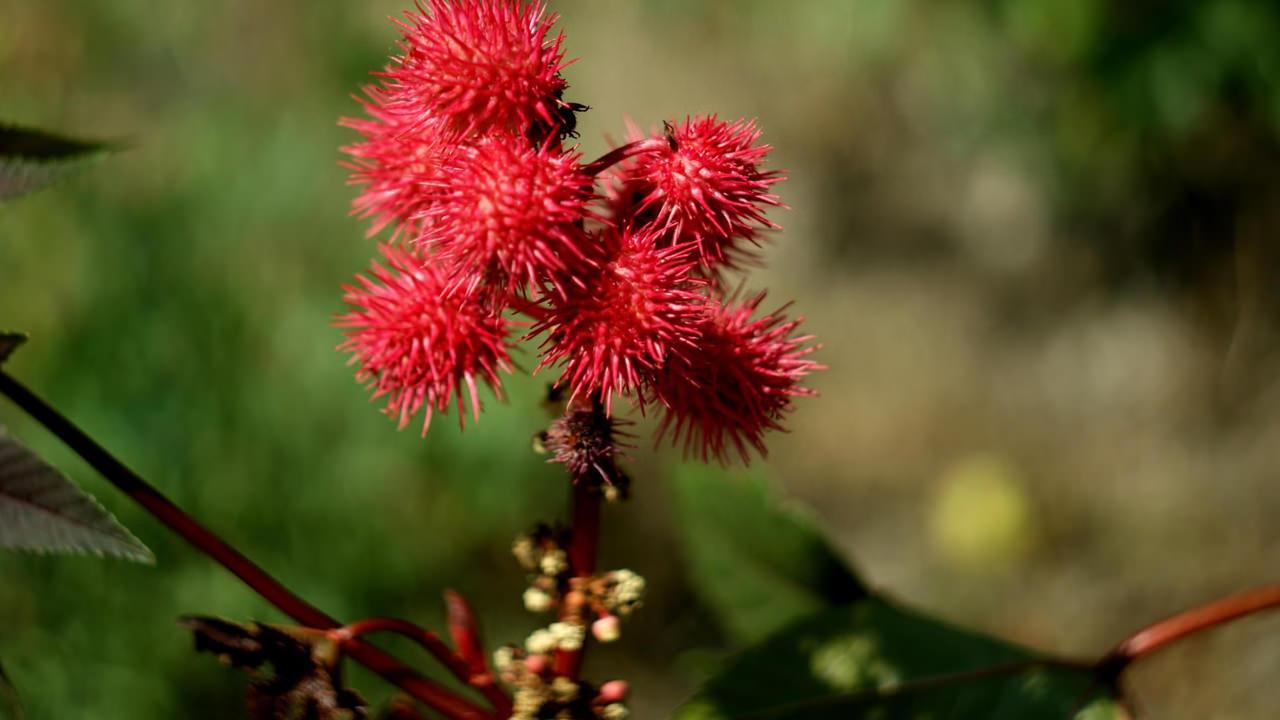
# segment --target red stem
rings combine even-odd
[[[1099,663],[1100,667],[1109,668],[1117,674],[1131,663],[1171,644],[1203,631],[1215,628],[1235,620],[1258,612],[1280,608],[1280,585],[1272,585],[1251,590],[1216,600],[1180,613],[1142,629],[1122,642]]]
[[[469,603],[457,592],[447,589],[444,594],[449,629],[459,656],[464,662],[472,675],[485,675],[488,671],[487,661],[477,619]]]
[[[669,145],[665,139],[651,138],[629,143],[614,149],[595,160],[582,166],[582,173],[593,177],[616,164],[636,155],[668,149]]]
[[[576,482],[572,485],[571,508],[572,522],[570,542],[567,552],[571,571],[574,578],[585,578],[591,576],[595,571],[599,540],[602,495],[587,482]],[[583,662],[589,633],[586,633],[580,648],[576,650],[557,650],[555,660],[555,674],[577,680]],[[586,623],[588,610],[582,607],[574,608],[567,601],[561,605],[561,620]]]
[[[235,575],[250,588],[274,606],[304,626],[322,630],[338,628],[341,623],[304,600],[178,507],[53,408],[5,372],[0,371],[0,391],[77,453],[106,479],[179,536]],[[358,640],[354,640],[346,649],[348,656],[402,689],[421,702],[450,718],[461,720],[484,720],[490,716],[485,711],[417,673],[380,649]]]
[[[470,605],[463,596],[453,590],[446,590],[444,596],[446,603],[448,623],[459,656],[469,669],[470,678],[467,682],[478,690],[487,698],[502,717],[508,717],[512,711],[512,701],[496,683],[495,678],[489,668],[478,619]]]
[[[346,650],[354,640],[366,634],[377,632],[388,632],[408,638],[418,644],[440,662],[460,681],[480,691],[493,706],[497,716],[505,718],[511,714],[511,701],[496,684],[494,677],[487,672],[474,673],[471,666],[460,654],[455,652],[437,635],[409,621],[397,618],[369,618],[332,630],[331,634]]]

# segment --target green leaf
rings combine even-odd
[[[36,130],[0,124],[0,202],[34,191],[52,183],[79,168],[84,160],[100,156],[113,148],[112,144],[71,139]]]
[[[825,539],[811,518],[794,506],[778,508],[762,477],[728,477],[724,472],[698,466],[684,466],[675,474],[674,481],[690,573],[697,593],[718,612],[732,636],[743,643],[755,642],[790,622],[823,609],[855,602],[869,595],[863,583]]]
[[[29,337],[24,333],[18,332],[0,331],[0,365],[4,364],[17,348],[26,342]]]
[[[16,441],[0,427],[0,548],[55,552],[107,554],[143,563],[154,563],[154,555],[92,497],[76,486],[66,477]]]
[[[6,713],[0,716],[12,720],[24,720],[25,714],[17,692],[4,670],[3,665],[0,665],[0,708]]]
[[[757,639],[753,646],[729,661],[676,716],[677,720],[836,720],[1069,720],[1119,720],[1125,716],[1108,685],[1096,682],[1093,669],[1052,659],[990,637],[962,630],[871,594],[825,540],[810,519],[794,507],[779,508],[761,478],[731,478],[721,472],[687,468],[676,474],[675,485],[690,568],[697,592],[724,617],[728,628],[740,639]]]
[[[734,659],[675,715],[676,720],[975,720],[1121,720],[1128,715],[1086,668],[1053,664],[1033,652],[981,635],[961,630],[881,599],[869,599],[843,607],[827,610],[791,625]]]

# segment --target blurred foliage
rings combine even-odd
[[[675,482],[681,499],[681,522],[693,584],[747,649],[727,662],[675,716],[680,720],[714,720],[731,718],[913,720],[985,718],[989,720],[1034,720],[1051,717],[1087,720],[1119,720],[1125,716],[1088,668],[1024,665],[1044,658],[1032,652],[949,625],[902,607],[869,590],[825,540],[820,530],[794,507],[780,506],[762,479],[726,477],[724,473],[685,471],[676,474]],[[992,463],[970,462],[970,477],[990,477]]]
[[[1058,667],[1028,667],[1009,672],[981,673],[992,668],[1012,669],[1037,656],[992,639],[949,627],[876,597],[807,617],[737,657],[675,716],[680,720],[726,720],[733,718],[792,720],[1024,720],[1051,718],[1087,720],[1127,720],[1127,716],[1097,684],[1090,672]]]
[[[1274,573],[1280,397],[1277,379],[1280,9],[1264,0],[1190,2],[829,0],[804,2],[557,1],[573,64],[568,98],[594,106],[580,123],[585,154],[601,152],[629,116],[644,127],[697,111],[757,117],[790,175],[770,270],[749,280],[797,303],[825,344],[821,399],[801,401],[790,435],[774,437],[770,474],[809,501],[873,581],[944,615],[1059,651],[1097,650],[1137,624]],[[33,341],[6,366],[172,497],[324,609],[343,618],[395,614],[438,625],[441,588],[456,587],[475,602],[491,642],[521,639],[538,621],[520,610],[521,577],[506,551],[511,536],[562,510],[560,474],[529,451],[529,438],[547,422],[538,405],[543,379],[519,379],[464,437],[442,419],[425,441],[378,415],[334,351],[341,287],[374,253],[354,219],[335,148],[351,139],[334,119],[358,111],[350,96],[391,51],[401,2],[160,4],[133,0],[0,0],[0,121],[127,141],[132,147],[53,189],[0,206],[0,327],[30,331]],[[172,619],[188,612],[277,622],[276,613],[139,513],[18,412],[0,406],[4,425],[97,496],[156,552],[158,566],[0,555],[0,655],[32,718],[228,718],[242,713],[239,680],[195,656]],[[631,679],[638,717],[666,716],[735,643],[694,589],[674,540],[671,499],[660,483],[669,455],[634,450],[635,501],[609,511],[603,563],[644,573],[653,594],[618,644],[591,654],[589,672]],[[1280,697],[1271,681],[1280,653],[1250,624],[1153,662],[1139,699],[1160,718],[1208,718],[1228,701],[1232,718],[1270,718]],[[1009,513],[1009,493],[983,485],[947,500],[948,468],[987,451],[1019,468],[1017,514],[1036,531],[1030,548],[1021,529],[983,536],[979,551],[1008,565],[998,574],[938,551],[929,518]],[[379,707],[387,688],[356,672],[350,680]]]
[[[1034,539],[1030,502],[1017,469],[1005,458],[986,455],[964,457],[944,470],[939,480],[939,487],[932,504],[931,533],[940,553],[954,564],[967,566],[979,572],[1000,571],[1016,565],[1030,552]]]
[[[25,717],[20,700],[16,692],[5,673],[2,665],[0,665],[0,703],[2,703],[7,717],[11,720],[21,720]]]
[[[757,642],[793,621],[827,607],[854,603],[869,594],[861,581],[799,508],[781,508],[762,477],[726,478],[724,473],[688,466],[673,477],[679,503],[679,526],[695,589],[715,611],[734,639],[745,644]]]
[[[0,367],[5,362],[12,353],[29,339],[25,333],[17,332],[6,332],[0,331]]]

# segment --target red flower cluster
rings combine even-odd
[[[807,338],[794,335],[799,321],[772,314],[753,319],[763,294],[741,302],[723,297],[721,275],[754,261],[762,230],[776,229],[764,212],[780,202],[769,190],[782,175],[760,168],[769,150],[751,121],[725,122],[713,116],[690,118],[646,139],[639,137],[590,164],[564,145],[583,106],[564,102],[562,36],[550,34],[556,19],[539,4],[513,0],[424,0],[401,23],[401,50],[361,100],[367,117],[343,120],[363,138],[347,148],[353,183],[362,188],[353,212],[371,220],[371,234],[395,228],[383,251],[388,261],[347,291],[352,311],[338,319],[358,373],[403,425],[420,410],[445,412],[455,399],[462,414],[465,388],[477,413],[476,378],[500,392],[499,370],[509,371],[510,314],[524,314],[542,342],[539,368],[559,367],[558,384],[575,397],[599,399],[611,413],[615,395],[662,410],[660,435],[705,458],[748,457],[749,447],[764,453],[763,435],[779,427],[795,396],[810,394],[799,381],[819,366],[808,358]]]

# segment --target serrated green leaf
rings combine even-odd
[[[826,608],[848,604],[866,597],[868,593],[861,580],[821,534],[813,520],[795,506],[778,508],[764,479],[758,476],[730,477],[723,472],[699,466],[685,466],[674,477],[687,563],[697,593],[718,612],[732,636],[743,643],[755,642],[794,620]]]
[[[0,666],[0,709],[3,709],[5,714],[0,716],[12,720],[25,720],[25,714],[17,692],[1,664]]]
[[[794,623],[733,660],[675,715],[676,720],[1046,720],[1121,720],[1128,716],[1087,668],[1052,665],[1034,652],[949,625],[881,599],[867,599],[848,606],[826,610]]]
[[[99,156],[112,149],[112,145],[106,143],[76,140],[37,130],[0,124],[0,202],[37,190],[75,171],[87,160]]]
[[[0,365],[4,364],[17,348],[24,344],[28,340],[28,336],[24,333],[18,332],[0,331]]]
[[[72,552],[111,555],[147,564],[155,562],[153,554],[90,495],[79,488],[65,476],[15,440],[0,427],[0,547],[41,552]]]

